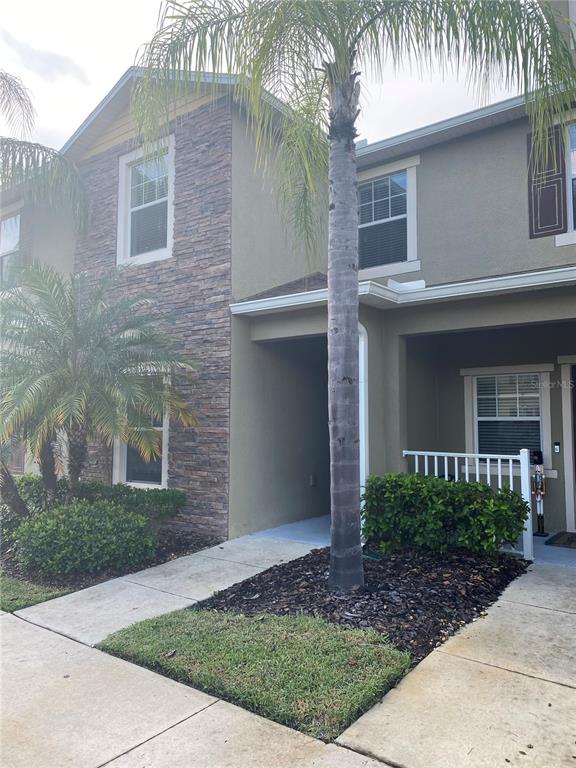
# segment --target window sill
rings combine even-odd
[[[162,249],[161,250],[149,252],[132,257],[117,259],[117,266],[122,267],[128,267],[130,266],[146,264],[158,261],[162,261],[170,258],[174,255],[169,249]]]
[[[421,260],[414,259],[405,261],[386,264],[364,269],[360,269],[358,274],[360,280],[371,279],[381,277],[387,277],[402,274],[421,271]]]
[[[555,236],[555,246],[558,247],[569,245],[576,245],[576,230],[574,230]]]
[[[148,489],[163,489],[167,488],[167,485],[160,483],[131,482],[125,481],[123,484],[133,488]]]

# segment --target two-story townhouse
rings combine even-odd
[[[176,486],[188,492],[188,507],[182,522],[221,536],[234,536],[329,512],[326,352],[326,256],[309,257],[283,226],[274,193],[274,173],[263,176],[255,161],[255,147],[246,119],[234,103],[225,77],[220,80],[220,99],[196,91],[181,102],[161,161],[145,163],[130,114],[130,93],[138,71],[130,69],[63,148],[82,170],[92,207],[89,229],[73,248],[74,269],[87,271],[94,279],[119,268],[122,291],[152,291],[171,314],[174,331],[199,369],[196,385],[186,393],[200,420],[193,430],[164,423],[150,426],[163,432],[162,458],[146,466],[126,445],[92,448],[89,476],[149,486]],[[576,131],[570,131],[568,150],[543,188],[530,178],[527,148],[529,127],[522,101],[514,99],[358,149],[360,351],[361,357],[361,474],[406,470],[405,449],[435,452],[440,456],[439,473],[447,472],[441,458],[445,453],[514,454],[522,447],[542,451],[547,476],[546,521],[549,530],[574,530],[574,390],[576,359],[576,236],[572,179],[576,174]],[[457,462],[449,467],[450,477],[468,471]]]
[[[565,156],[560,144],[543,185],[531,176],[528,160],[529,126],[522,100],[513,99],[358,149],[359,283],[361,358],[361,476],[414,469],[411,458],[402,456],[405,449],[436,454],[420,458],[419,471],[474,480],[475,464],[445,454],[517,455],[522,447],[542,452],[547,482],[545,517],[547,530],[575,530],[574,438],[576,363],[576,128],[570,129]],[[231,479],[230,531],[236,534],[259,528],[262,515],[282,523],[315,506],[318,514],[327,510],[328,460],[325,429],[326,286],[319,284],[310,289],[295,284],[254,296],[245,295],[233,305]],[[494,462],[491,477],[509,472],[507,462]],[[514,463],[511,482],[520,490]]]

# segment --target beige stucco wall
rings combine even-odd
[[[278,169],[271,159],[265,170],[257,161],[255,139],[244,117],[235,109],[233,113],[232,165],[232,287],[234,298],[238,300],[319,271],[326,272],[326,248],[320,245],[316,254],[309,254],[300,239],[292,234],[278,198]]]
[[[36,206],[31,213],[32,223],[32,237],[31,254],[32,260],[39,261],[56,269],[61,272],[67,273],[72,271],[76,238],[76,229],[71,213],[50,208]]]
[[[394,277],[401,281],[423,279],[430,285],[576,264],[576,245],[556,247],[554,236],[530,240],[528,226],[527,159],[527,135],[529,127],[526,119],[420,151],[420,164],[416,167],[417,209],[417,256],[421,263],[420,271]],[[385,283],[389,277],[375,278]]]
[[[229,536],[233,537],[309,517],[329,513],[329,472],[326,361],[325,340],[320,336],[284,341],[255,342],[251,340],[250,321],[235,319],[232,330],[232,363]]]

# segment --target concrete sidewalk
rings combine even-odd
[[[0,765],[4,768],[214,768],[335,768],[382,768],[379,763],[335,745],[330,746],[210,696],[11,615],[0,616],[0,632],[2,643],[2,719],[0,731]]]
[[[16,616],[88,645],[95,645],[113,632],[140,621],[188,606],[272,566],[307,554],[313,547],[308,543],[248,535],[157,566],[118,578],[15,612]]]
[[[521,766],[525,768],[562,768],[576,765],[576,570],[569,568],[533,565],[528,573],[511,584],[484,618],[469,625],[430,655],[376,706],[343,733],[337,743],[401,768],[491,768]]]
[[[0,638],[2,643],[0,761],[2,768],[227,768],[334,768],[379,768],[377,762],[339,746],[328,745],[130,663],[104,654],[91,646],[118,629],[146,618],[187,606],[275,564],[304,555],[312,548],[310,543],[248,536],[121,578],[11,614],[0,615]]]
[[[529,573],[512,583],[484,619],[476,621],[431,654],[375,707],[343,733],[334,745],[328,745],[90,647],[114,631],[143,619],[183,607],[277,563],[307,554],[311,543],[254,536],[249,536],[11,614],[0,615],[2,650],[2,729],[0,737],[0,764],[5,768],[252,768],[380,768],[384,765],[400,768],[562,768],[576,765],[576,570],[549,566],[532,566]]]

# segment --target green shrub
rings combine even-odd
[[[414,546],[442,552],[452,548],[463,548],[476,553],[491,553],[497,551],[502,544],[515,541],[522,532],[529,508],[520,495],[507,489],[496,491],[481,483],[454,482],[435,477],[416,474],[400,474],[368,478],[364,496],[364,534],[368,547],[388,554],[403,548]]]
[[[109,568],[124,569],[142,565],[154,555],[157,539],[147,519],[120,506],[104,500],[93,501],[77,500],[70,504],[43,511],[21,523],[15,531],[17,559],[23,568],[56,577],[82,573],[93,574]]]
[[[186,496],[183,491],[176,489],[150,489],[136,488],[123,484],[108,485],[98,481],[86,481],[81,483],[78,493],[78,498],[91,501],[106,500],[120,505],[130,511],[147,517],[154,526],[158,527],[181,512],[186,502]]]
[[[66,501],[66,494],[68,490],[68,482],[66,478],[62,478],[58,479],[55,495],[51,497],[46,491],[42,482],[41,475],[25,474],[14,478],[21,497],[32,514],[35,514],[51,506],[59,505]]]
[[[45,490],[40,475],[25,474],[14,478],[19,492],[26,506],[32,515],[39,513],[51,505],[64,503],[68,485],[65,479],[58,480],[56,494],[50,497]],[[22,521],[20,517],[12,514],[6,505],[0,503],[0,528],[3,541],[12,541],[16,529]]]

